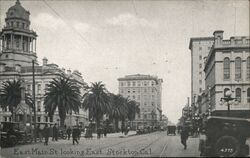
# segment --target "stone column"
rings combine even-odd
[[[13,34],[11,34],[11,49],[13,49]]]
[[[23,53],[24,51],[23,40],[23,36],[21,34],[21,49]]]
[[[33,54],[33,38],[31,38],[31,50]]]
[[[35,53],[36,51],[36,38],[35,40]]]

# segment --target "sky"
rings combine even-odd
[[[31,28],[38,34],[37,43],[37,50],[38,60],[41,65],[42,58],[47,57],[50,63],[54,63],[66,69],[75,70],[79,70],[87,83],[102,81],[110,92],[114,93],[118,93],[118,83],[117,79],[126,75],[135,74],[146,74],[155,75],[163,79],[162,90],[162,105],[163,113],[168,117],[171,122],[177,123],[181,115],[181,109],[187,104],[187,99],[191,94],[191,54],[189,48],[189,42],[191,37],[202,37],[213,36],[214,30],[224,30],[224,38],[227,39],[233,36],[249,36],[249,1],[245,0],[145,0],[122,0],[118,1],[112,0],[42,0],[20,0],[22,5],[25,9],[30,11]],[[3,27],[4,23],[5,14],[9,8],[15,4],[15,0],[0,0],[0,26]]]

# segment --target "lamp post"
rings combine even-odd
[[[33,94],[33,104],[34,118],[34,131],[35,143],[36,141],[37,136],[36,127],[36,107],[35,100],[36,102],[35,97],[35,71],[34,64],[34,60],[32,60],[32,85],[33,87],[32,88],[33,92],[32,90]]]
[[[220,100],[223,105],[223,101],[222,103],[223,99],[227,104],[227,110],[229,116],[230,110],[230,105],[232,104],[228,103],[233,100],[236,100],[238,98],[232,98],[231,96],[232,94],[230,90],[229,90],[225,92],[225,97],[222,97],[221,100]]]

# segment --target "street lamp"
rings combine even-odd
[[[231,96],[232,94],[230,90],[229,90],[225,92],[225,97],[222,97],[220,101],[220,104],[223,105],[225,101],[227,104],[228,110],[228,114],[229,116],[230,109],[230,105],[232,105],[228,102],[235,100],[238,101],[236,99],[238,98],[232,98]]]

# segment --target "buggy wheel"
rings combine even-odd
[[[238,141],[235,137],[231,136],[224,136],[220,137],[217,141],[215,145],[215,152],[217,156],[224,157],[233,157],[238,156],[238,155],[240,151],[240,146],[239,139]]]

